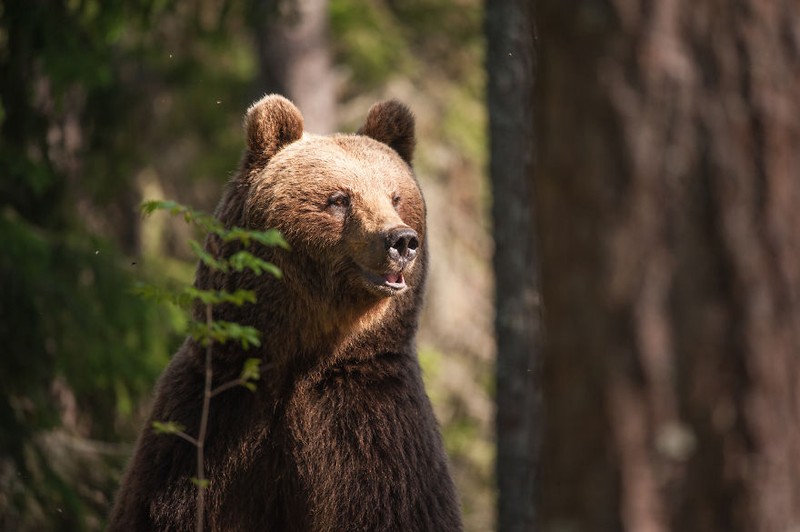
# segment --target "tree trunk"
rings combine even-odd
[[[498,487],[498,530],[502,532],[531,530],[534,518],[533,497],[537,399],[534,379],[537,359],[535,345],[538,321],[536,280],[531,235],[531,215],[528,177],[533,163],[531,144],[533,124],[531,95],[533,88],[533,37],[527,0],[501,0],[486,2],[486,18],[489,126],[490,140],[490,166],[493,200],[492,210],[495,245],[494,263],[496,283],[495,291],[497,355],[496,372],[496,424],[497,446],[496,470]]]
[[[556,0],[540,0],[536,14],[541,40],[537,121],[536,209],[547,339],[543,365],[545,437],[542,448],[539,518],[542,531],[789,531],[800,526],[800,110],[800,16],[790,2],[744,0],[734,3],[710,0],[584,0],[577,6]]]
[[[262,86],[266,92],[283,94],[294,102],[303,113],[306,130],[321,134],[333,132],[336,128],[336,94],[334,77],[330,59],[328,0],[256,0],[257,8],[253,28],[256,37]]]

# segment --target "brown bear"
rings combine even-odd
[[[425,282],[427,255],[424,201],[411,166],[415,143],[414,118],[403,104],[392,100],[374,105],[359,133],[318,136],[303,132],[303,117],[291,101],[273,94],[255,103],[246,114],[247,145],[239,170],[229,184],[215,215],[228,227],[280,230],[292,248],[258,247],[257,255],[276,264],[284,272],[281,280],[247,271],[224,273],[200,264],[195,282],[198,289],[255,290],[257,304],[215,307],[214,318],[254,326],[261,332],[261,346],[245,351],[231,342],[212,346],[214,386],[236,379],[246,358],[261,357],[264,370],[254,393],[239,386],[212,398],[203,465],[210,483],[205,492],[205,529],[225,531],[461,531],[459,506],[432,408],[424,389],[414,344]],[[191,436],[197,434],[203,401],[204,347],[187,338],[159,380],[151,419],[140,437],[111,514],[110,531],[192,530],[195,526],[196,488],[190,481],[196,469],[195,447],[176,436],[157,434],[149,427],[153,420],[180,422]],[[210,235],[205,250],[218,257],[228,256],[242,246]],[[205,311],[197,307],[194,319],[203,320]]]

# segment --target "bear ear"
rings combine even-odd
[[[245,126],[249,151],[258,158],[268,160],[286,145],[302,138],[304,125],[302,115],[295,105],[283,96],[273,94],[265,96],[251,106],[247,111],[245,119]]]
[[[370,109],[365,123],[356,133],[368,136],[391,147],[410,165],[412,159],[416,141],[415,134],[415,121],[413,115],[408,107],[396,100],[390,100],[374,104]]]

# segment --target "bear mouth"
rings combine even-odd
[[[404,277],[403,271],[393,271],[377,274],[364,270],[363,275],[370,285],[383,295],[393,295],[405,291],[408,287]]]
[[[383,278],[385,281],[385,285],[395,290],[401,290],[407,287],[402,271],[397,272],[391,272],[383,274]]]

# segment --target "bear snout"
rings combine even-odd
[[[397,227],[389,231],[385,239],[385,244],[387,253],[391,261],[399,263],[403,267],[415,259],[419,245],[419,240],[417,232],[409,227]]]

